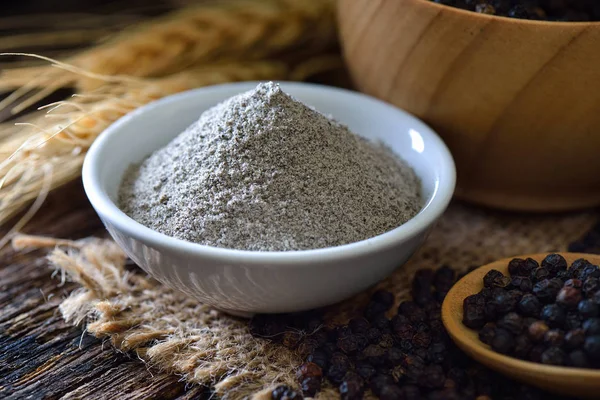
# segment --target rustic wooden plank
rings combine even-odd
[[[140,361],[130,355],[115,352],[110,345],[83,333],[81,329],[65,323],[56,309],[61,300],[75,285],[69,283],[59,287],[60,280],[51,278],[52,272],[44,258],[43,251],[15,252],[8,247],[0,251],[0,399],[13,399],[197,399],[210,397],[210,390],[199,386],[189,387],[176,376],[152,372]],[[106,234],[101,223],[87,201],[80,183],[76,182],[52,194],[43,208],[25,232],[71,238]]]

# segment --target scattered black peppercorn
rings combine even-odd
[[[538,267],[534,260],[512,259],[508,265],[511,281],[510,286],[496,285],[504,275],[494,270],[487,273],[483,279],[484,289],[479,293],[467,297],[463,305],[464,325],[478,331],[479,340],[497,352],[518,358],[545,364],[591,368],[600,368],[600,268],[582,259],[575,261],[569,269],[566,260],[561,255],[549,254]],[[528,284],[529,276],[535,284],[529,289]]]
[[[289,331],[302,338],[295,350],[306,360],[297,370],[297,387],[280,386],[271,392],[273,400],[293,400],[317,396],[323,385],[338,387],[342,399],[361,399],[370,391],[381,399],[424,400],[481,400],[488,399],[501,400],[555,398],[542,395],[540,391],[509,380],[483,367],[469,358],[457,348],[445,330],[441,320],[441,302],[457,277],[447,266],[435,271],[427,270],[416,275],[413,284],[413,296],[420,296],[422,301],[404,301],[398,309],[398,314],[389,319],[383,315],[394,303],[393,297],[381,291],[372,296],[363,317],[353,318],[347,325],[329,328],[314,314],[307,316],[257,316],[249,323],[254,334],[282,344],[293,346],[293,342],[284,339]],[[567,327],[550,329],[547,324],[539,319],[543,304],[523,287],[516,288],[512,283],[504,287],[496,287],[465,301],[465,306],[476,307],[478,315],[484,307],[485,320],[479,333],[481,339],[500,351],[539,362],[556,363],[562,357],[564,364],[575,366],[596,365],[600,360],[600,336],[586,336],[577,308],[568,310],[566,320],[575,315],[580,319],[578,331]],[[528,279],[532,271],[540,267],[534,261],[522,260],[513,267],[524,278]],[[523,315],[520,310],[522,303],[529,304],[531,315]],[[532,339],[532,331],[540,338]],[[562,333],[563,343],[559,346]]]
[[[364,381],[356,372],[350,371],[345,376],[343,381],[340,385],[339,389],[341,396],[342,400],[359,400],[363,398],[364,386]]]
[[[280,385],[273,390],[271,394],[273,400],[300,400],[304,397],[294,390],[289,387],[285,385]]]
[[[301,388],[302,392],[305,397],[314,397],[321,388],[321,378],[313,377],[307,377],[301,381]]]

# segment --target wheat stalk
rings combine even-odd
[[[38,118],[32,122],[22,123],[22,130],[17,134],[13,133],[0,147],[0,154],[10,154],[0,165],[0,224],[4,223],[34,199],[45,196],[47,192],[76,178],[80,175],[84,155],[95,138],[113,122],[127,113],[149,102],[164,96],[192,88],[226,82],[250,80],[283,79],[287,73],[287,67],[280,62],[268,61],[258,61],[249,63],[233,63],[222,65],[209,66],[179,73],[166,78],[142,81],[125,80],[121,82],[113,82],[92,93],[80,95],[70,99],[46,106],[49,111],[43,119]],[[25,220],[16,225],[20,229]]]
[[[297,47],[310,47],[319,53],[335,44],[334,0],[233,0],[184,8],[160,19],[126,30],[105,44],[93,48],[69,59],[67,63],[87,71],[104,75],[124,75],[140,77],[159,77],[180,71],[195,65],[222,60],[255,60],[284,52]],[[16,113],[35,103],[52,91],[62,86],[73,85],[80,91],[89,91],[101,84],[98,80],[70,74],[63,70],[45,67],[6,70],[0,80],[0,89],[21,88],[17,92],[0,103],[0,108],[6,107],[31,91],[40,87],[44,89],[13,108]]]

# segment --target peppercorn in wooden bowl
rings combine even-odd
[[[582,368],[548,365],[530,361],[526,361],[496,352],[489,346],[481,341],[478,330],[467,327],[463,321],[463,307],[466,298],[481,291],[484,287],[484,278],[489,271],[496,270],[508,275],[510,258],[500,260],[476,269],[457,282],[448,293],[442,306],[442,320],[449,334],[458,346],[471,357],[490,368],[520,381],[537,386],[550,392],[585,398],[598,399],[600,391],[600,369]],[[572,253],[560,253],[570,266],[576,259],[584,259],[595,264],[600,264],[600,255]],[[530,258],[539,263],[549,254],[545,253],[532,255],[518,256],[523,260]]]
[[[424,0],[340,0],[338,10],[342,43],[349,70],[358,89],[409,111],[435,128],[449,147],[457,163],[458,175],[457,197],[496,208],[527,211],[557,211],[600,205],[600,66],[600,22],[558,22],[525,20],[481,14]]]

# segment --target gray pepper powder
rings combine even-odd
[[[414,216],[421,209],[420,184],[413,170],[383,144],[369,141],[353,133],[346,127],[287,95],[274,83],[261,83],[256,89],[233,97],[204,112],[197,121],[166,146],[156,151],[140,164],[131,166],[125,175],[120,189],[119,202],[123,211],[138,222],[161,233],[184,240],[217,247],[261,251],[284,251],[323,248],[355,242],[384,233],[399,226]]]

